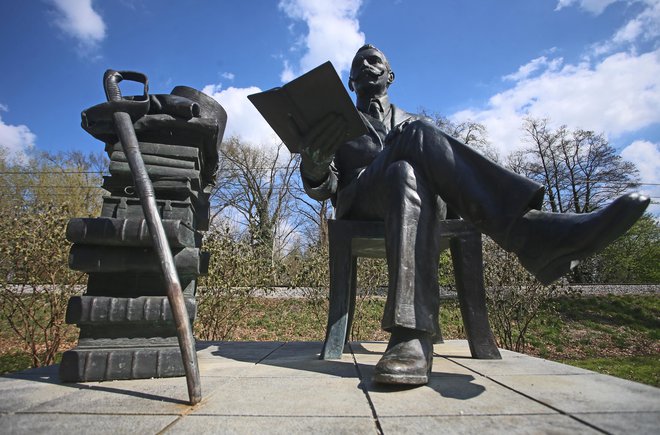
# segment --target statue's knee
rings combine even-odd
[[[426,120],[420,119],[422,120],[416,120],[411,122],[406,126],[405,130],[412,135],[419,135],[423,136],[429,134],[435,134],[439,131],[437,127],[432,123]]]
[[[402,133],[398,139],[397,143],[401,148],[400,152],[407,154],[405,155],[414,156],[423,155],[425,147],[428,146],[429,138],[434,138],[443,133],[433,124],[425,120],[416,120],[409,123],[403,128]]]
[[[437,128],[435,125],[428,121],[423,119],[419,119],[414,121],[410,123],[410,126],[417,130],[421,130],[424,131]]]

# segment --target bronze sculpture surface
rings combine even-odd
[[[104,196],[101,217],[71,219],[67,227],[67,239],[73,243],[69,258],[70,268],[89,274],[85,294],[71,298],[67,307],[66,322],[80,326],[78,346],[63,353],[59,379],[69,382],[133,379],[187,375],[191,404],[197,403],[201,398],[198,369],[190,326],[195,316],[195,290],[198,276],[206,274],[210,255],[202,250],[202,234],[209,226],[210,191],[215,183],[218,166],[218,152],[226,123],[226,112],[216,101],[193,88],[177,85],[170,94],[148,94],[147,79],[143,74],[132,72],[119,73],[109,70],[103,78],[108,101],[82,111],[82,128],[104,144],[110,163],[103,187],[109,194]],[[144,84],[144,95],[123,98],[116,84],[122,79],[136,80]]]
[[[500,166],[440,130],[422,117],[405,112],[389,102],[388,89],[395,77],[385,55],[377,48],[367,44],[357,51],[350,70],[349,88],[357,94],[356,106],[369,132],[337,147],[345,122],[341,115],[329,115],[304,134],[300,150],[302,158],[301,175],[308,195],[319,200],[333,198],[338,219],[384,220],[389,280],[388,294],[382,325],[391,335],[387,350],[375,369],[374,380],[383,383],[426,384],[432,361],[432,338],[438,331],[439,298],[437,272],[440,250],[437,221],[448,216],[461,217],[495,240],[503,248],[517,254],[523,266],[545,284],[549,284],[569,271],[575,262],[597,252],[626,231],[644,213],[650,199],[636,194],[622,196],[603,209],[589,214],[555,214],[540,211],[544,193],[542,186]]]

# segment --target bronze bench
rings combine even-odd
[[[339,220],[333,219],[328,222],[329,232],[330,300],[325,343],[321,355],[321,359],[337,359],[341,357],[352,323],[356,299],[357,269],[357,257],[385,258],[384,222],[374,221]],[[450,248],[453,262],[458,297],[464,325],[472,357],[479,359],[500,359],[501,357],[488,321],[483,276],[483,266],[481,233],[470,224],[462,220],[453,219],[440,221],[443,244],[443,249]]]

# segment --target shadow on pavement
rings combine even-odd
[[[31,369],[15,373],[2,375],[0,378],[13,379],[48,384],[59,385],[77,390],[88,390],[112,393],[151,400],[176,404],[189,405],[188,401],[174,399],[170,397],[102,385],[104,383],[110,384],[112,381],[81,383],[74,382],[72,383],[60,381],[58,373],[59,364],[51,366]],[[152,382],[158,382],[158,379],[151,379]]]
[[[211,351],[210,355],[236,361],[247,362],[257,365],[270,366],[316,373],[340,377],[358,378],[360,382],[358,388],[371,392],[385,393],[390,392],[394,393],[402,391],[413,390],[418,387],[386,385],[371,382],[371,374],[374,366],[357,362],[350,353],[364,355],[379,355],[383,352],[373,351],[368,349],[358,343],[351,343],[341,360],[323,360],[319,358],[323,343],[317,342],[296,342],[282,343],[265,353],[263,349],[263,343],[255,342],[251,343],[241,342],[218,342],[216,350]],[[485,387],[472,382],[476,379],[471,375],[450,373],[434,372],[426,386],[432,389],[444,397],[462,400],[467,400],[475,397],[485,392]]]

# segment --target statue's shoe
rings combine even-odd
[[[431,335],[425,332],[400,328],[396,328],[392,333],[387,350],[376,366],[373,378],[374,382],[386,384],[415,385],[424,385],[428,382],[432,364],[432,356],[433,352]]]
[[[522,249],[516,252],[522,265],[529,271],[544,285],[550,284],[568,272],[582,260],[600,251],[627,231],[643,214],[650,202],[648,197],[634,193],[621,196],[605,207],[592,213],[579,214],[563,213],[547,213],[533,210],[524,215],[522,219],[521,231],[525,239]]]

